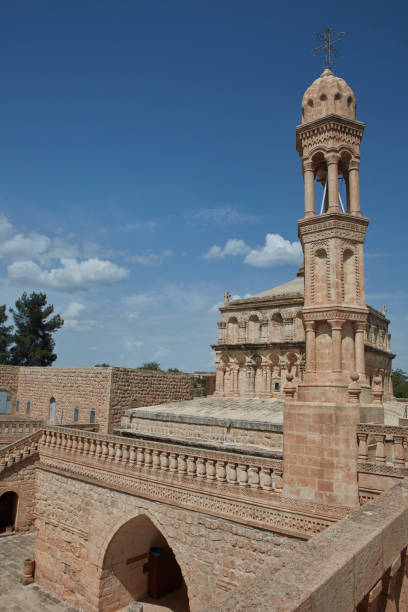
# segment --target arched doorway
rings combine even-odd
[[[120,527],[111,540],[106,550],[103,562],[100,583],[100,589],[99,610],[103,612],[115,612],[122,609],[132,601],[155,603],[175,612],[189,612],[188,597],[181,570],[175,557],[164,536],[148,517],[144,514],[133,518]]]
[[[17,512],[18,500],[18,496],[15,492],[11,491],[7,491],[0,496],[0,533],[6,532],[10,532],[14,531]]]

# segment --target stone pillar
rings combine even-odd
[[[280,380],[281,378],[280,385],[280,392],[283,393],[283,389],[286,383],[286,359],[281,357],[279,360],[280,370]]]
[[[305,218],[307,218],[315,215],[315,203],[314,180],[314,175],[313,162],[309,161],[304,162],[304,196],[305,214]]]
[[[326,160],[328,169],[328,192],[329,190],[328,198],[329,206],[327,212],[332,213],[339,212],[339,206],[338,183],[338,163],[339,157],[337,153],[331,153],[326,156]]]
[[[232,385],[232,395],[236,397],[239,397],[238,379],[239,371],[239,365],[234,363],[231,367]]]
[[[315,326],[315,321],[305,321],[306,348],[306,372],[315,372],[316,368],[316,349]]]
[[[252,365],[248,365],[246,368],[247,376],[247,392],[249,397],[253,397],[255,394],[255,377],[256,367]]]
[[[359,160],[351,160],[349,166],[348,178],[350,203],[349,204],[350,214],[357,216],[360,216],[360,204],[359,181]]]
[[[332,330],[332,372],[340,372],[342,369],[342,328],[344,321],[340,320],[328,320]]]
[[[365,361],[364,338],[364,332],[366,325],[364,322],[356,322],[354,326],[355,332],[355,366],[356,370],[360,376],[360,381],[361,383],[365,382]]]
[[[216,368],[216,395],[221,396],[223,396],[224,392],[224,378],[225,370],[223,366],[217,365]]]

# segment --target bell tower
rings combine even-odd
[[[364,334],[368,312],[365,301],[363,248],[368,219],[361,216],[359,190],[360,145],[365,125],[356,119],[356,100],[353,92],[344,80],[334,75],[330,68],[326,68],[322,74],[305,92],[302,103],[302,123],[297,128],[297,150],[302,160],[304,184],[304,218],[298,221],[298,232],[304,253],[305,267],[305,293],[303,315],[306,337],[306,370],[303,384],[299,388],[299,400],[309,401],[346,402],[351,373],[359,373],[359,384],[365,386]],[[340,180],[343,185],[343,198],[339,187]]]
[[[303,382],[298,386],[298,398],[294,401],[289,378],[285,388],[283,497],[312,504],[323,516],[330,508],[341,516],[344,509],[359,506],[357,474],[357,445],[356,426],[360,419],[360,395],[366,385],[364,337],[367,322],[368,310],[365,302],[363,245],[369,220],[361,215],[359,192],[360,145],[365,125],[356,120],[356,101],[352,90],[343,79],[335,76],[328,66],[323,73],[305,92],[302,104],[302,122],[297,128],[297,150],[301,158],[304,182],[304,217],[298,221],[298,232],[304,254],[305,278],[304,306],[302,313],[306,338],[306,369]]]

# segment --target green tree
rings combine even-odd
[[[398,398],[408,398],[408,377],[407,373],[400,369],[397,369],[392,372],[392,380],[394,396]]]
[[[95,367],[110,367],[110,364],[104,363],[100,363],[102,364],[95,364],[94,368]]]
[[[158,362],[153,361],[151,362],[147,362],[141,365],[139,369],[148,370],[160,371],[160,366]]]
[[[38,293],[34,292],[29,296],[25,291],[15,304],[15,309],[10,308],[15,324],[14,345],[11,350],[11,361],[14,365],[31,366],[50,366],[58,356],[53,352],[55,345],[52,335],[65,323],[58,314],[50,318],[54,310],[54,306],[47,303],[46,293]]]
[[[8,317],[6,311],[6,305],[2,305],[4,306],[0,306],[0,363],[5,364],[10,363],[10,346],[13,341],[13,326],[7,326],[6,324]]]
[[[182,373],[182,371],[177,368],[168,368],[167,372],[172,373]]]

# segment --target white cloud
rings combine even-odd
[[[5,236],[9,233],[11,232],[13,226],[12,225],[4,214],[0,214],[0,237],[4,237]]]
[[[266,234],[265,244],[262,248],[250,250],[244,259],[244,263],[258,267],[271,267],[286,264],[299,263],[302,258],[302,249],[300,243],[296,241],[292,242],[288,241],[278,234]]]
[[[250,252],[250,248],[243,240],[239,239],[228,239],[223,249],[217,245],[214,245],[202,256],[206,259],[218,259],[223,258],[228,255],[235,256],[244,255]]]
[[[36,286],[45,287],[68,291],[85,290],[98,286],[111,285],[125,278],[129,275],[129,271],[125,268],[108,261],[101,260],[96,258],[85,260],[81,262],[70,258],[61,258],[62,267],[49,270],[42,269],[39,265],[32,261],[28,261],[14,262],[8,266],[8,274],[10,279],[26,282]]]
[[[63,318],[70,319],[77,318],[80,313],[85,309],[85,305],[79,302],[74,301],[69,304],[67,308],[63,311]]]
[[[205,208],[186,211],[187,220],[203,223],[203,222],[225,226],[226,225],[254,223],[258,223],[261,219],[259,217],[241,212],[229,205],[212,208]]]
[[[43,235],[32,232],[27,236],[25,236],[21,233],[16,234],[0,244],[0,255],[8,257],[14,260],[23,260],[28,258],[26,257],[35,258],[44,253],[48,248],[51,242],[49,238]]]
[[[172,250],[168,249],[160,253],[156,253],[151,250],[144,254],[137,254],[129,256],[128,259],[133,262],[141,265],[148,266],[158,266],[162,264],[166,258],[173,256]]]
[[[127,224],[119,227],[117,231],[126,232],[130,232],[144,230],[152,230],[158,227],[158,222],[151,220],[145,221],[138,221]]]

